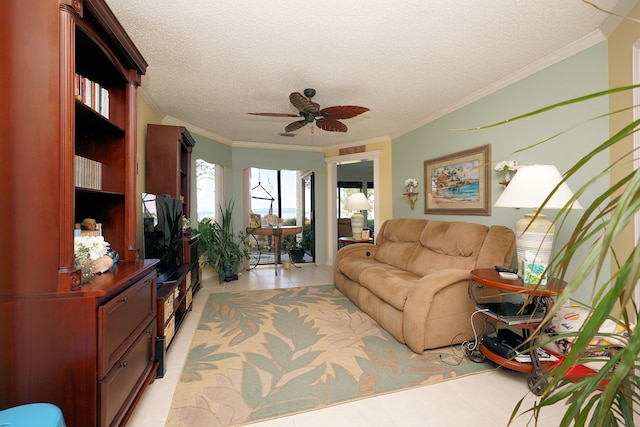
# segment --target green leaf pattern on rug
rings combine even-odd
[[[176,389],[167,426],[231,426],[313,409],[387,392],[431,383],[488,369],[488,365],[472,363],[453,354],[451,349],[438,349],[418,355],[396,340],[331,285],[287,289],[211,294],[202,316],[200,326],[196,332],[182,378]]]
[[[206,344],[200,344],[190,350],[181,377],[181,381],[189,382],[190,381],[199,381],[203,379],[201,372],[209,370],[215,370],[219,368],[214,362],[228,358],[239,357],[239,354],[229,353],[215,353],[220,349],[221,345],[206,346]]]
[[[309,350],[325,335],[318,333],[319,329],[296,309],[289,311],[277,306],[273,315],[273,324],[281,335],[265,333],[266,342],[264,346],[267,354],[251,353],[246,354],[248,362],[244,364],[244,373],[242,389],[245,400],[254,410],[251,419],[265,417],[277,412],[279,406],[293,404],[299,397],[301,388],[307,390],[308,397],[298,404],[308,405],[310,399],[321,401],[322,387],[316,384],[327,369],[325,364],[315,365],[313,363],[322,352]],[[317,392],[312,391],[316,388]]]
[[[212,325],[216,328],[224,333],[223,337],[232,337],[229,345],[234,345],[242,342],[252,337],[256,334],[266,318],[267,307],[263,301],[254,301],[241,294],[233,293],[216,294],[216,298],[211,303],[212,310],[205,310],[198,329],[211,330]]]

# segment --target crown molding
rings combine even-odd
[[[161,120],[165,124],[169,124],[173,125],[182,126],[188,128],[189,132],[195,133],[217,142],[230,146],[232,146],[233,142],[227,138],[216,134],[180,120],[167,115]]]
[[[138,94],[144,101],[154,112],[160,116],[162,115],[162,110],[152,97],[151,97],[143,84],[142,86],[138,87]],[[143,80],[146,76],[142,76]]]
[[[568,45],[513,73],[453,103],[446,107],[431,114],[422,120],[407,128],[401,130],[390,136],[394,139],[421,127],[435,120],[460,109],[493,93],[547,68],[584,50],[594,46],[599,43],[606,40],[604,33],[598,29]]]
[[[232,148],[262,149],[271,150],[279,150],[307,152],[323,152],[323,148],[318,146],[306,146],[290,144],[263,143],[259,142],[237,141],[233,141],[232,145],[231,143]]]

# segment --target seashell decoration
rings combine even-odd
[[[110,256],[106,255],[100,257],[92,262],[92,268],[94,273],[98,274],[103,273],[109,270],[114,264],[113,260]]]

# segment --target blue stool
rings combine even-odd
[[[23,427],[66,427],[61,410],[55,405],[47,403],[33,403],[10,408],[0,411],[0,426]]]

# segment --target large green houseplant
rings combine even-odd
[[[200,248],[201,252],[204,257],[204,264],[212,267],[217,271],[219,282],[228,281],[236,279],[240,267],[245,259],[248,260],[250,256],[249,246],[247,240],[250,235],[239,230],[236,234],[233,228],[232,221],[234,202],[231,201],[226,203],[224,207],[221,206],[221,217],[219,222],[209,218],[205,218],[199,222],[198,230],[200,234]]]
[[[602,285],[594,290],[594,296],[589,307],[590,316],[579,331],[549,338],[547,342],[538,342],[539,347],[559,338],[571,339],[573,343],[562,364],[546,373],[538,384],[543,388],[541,397],[528,410],[537,422],[543,408],[562,402],[567,407],[560,426],[603,426],[634,425],[633,416],[639,407],[640,397],[637,392],[640,387],[640,330],[626,327],[639,318],[638,309],[633,300],[635,289],[640,278],[640,249],[637,244],[625,259],[611,249],[615,240],[634,226],[634,215],[640,211],[640,168],[625,175],[594,199],[585,210],[567,242],[555,255],[549,267],[549,274],[567,281],[566,287],[545,319],[550,320],[556,310],[571,298],[579,287],[592,280]],[[594,170],[591,160],[598,154],[606,151],[617,144],[624,143],[639,129],[640,120],[633,120],[582,158],[565,173],[562,183],[582,169],[590,170],[592,178],[576,192],[574,199],[578,198],[598,180],[608,180],[611,172],[629,163],[629,156],[613,161],[603,170]],[[633,85],[599,92],[558,103],[505,121],[480,128],[488,128],[524,119],[553,109],[624,91],[636,90],[640,85]],[[618,339],[627,344],[614,351],[613,356],[596,358],[602,348],[594,345],[597,337]],[[627,335],[603,333],[600,328],[608,318],[623,326]],[[599,360],[603,365],[596,374],[576,373],[575,366]],[[556,217],[556,225],[562,229],[573,200]],[[608,277],[603,277],[604,267],[611,257],[616,265]],[[578,248],[585,248],[586,256],[579,260],[575,255]],[[513,412],[512,421],[521,410],[522,399]],[[611,112],[607,115],[617,114],[630,108]],[[534,145],[549,141],[552,137]]]

